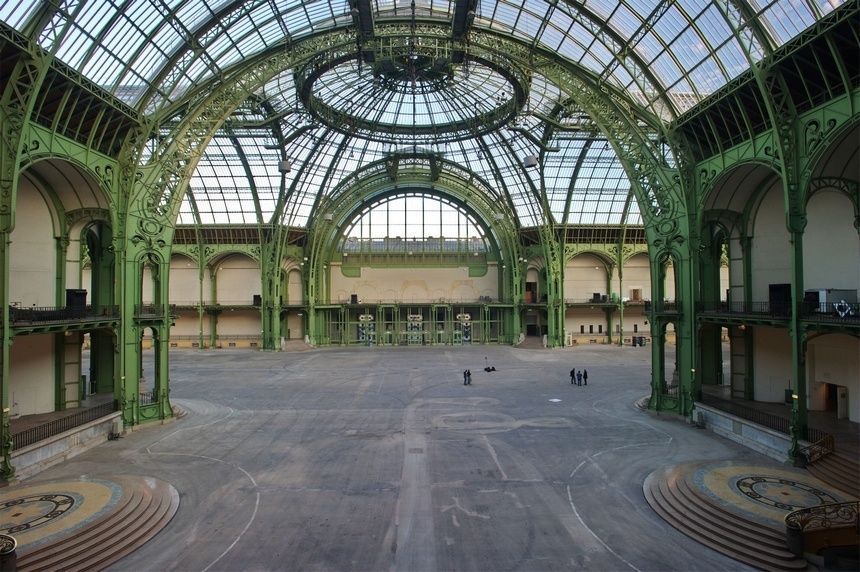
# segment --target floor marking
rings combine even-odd
[[[190,426],[179,428],[168,434],[163,436],[162,437],[146,446],[144,450],[149,454],[153,454],[150,449],[162,441],[182,431],[207,427],[225,420],[231,417],[237,411],[230,407],[228,413],[224,416],[204,424]]]
[[[509,480],[507,475],[501,465],[495,450],[489,440],[486,434],[482,435],[482,439],[497,467],[499,471],[503,481]]]
[[[452,509],[457,509],[461,511],[468,516],[475,517],[487,520],[491,518],[489,515],[484,515],[479,513],[475,511],[471,511],[467,509],[460,505],[458,497],[451,497],[454,503],[450,505],[443,506],[440,510],[440,512],[445,513]],[[452,511],[452,516],[456,515]]]
[[[234,548],[246,533],[255,520],[259,509],[261,495],[256,481],[251,474],[239,465],[216,458],[203,455],[180,453],[160,452],[152,453],[147,450],[150,455],[156,455],[181,456],[199,458],[221,463],[226,464],[239,470],[249,479],[253,486],[255,491],[255,504],[250,518],[242,530],[229,546],[226,547],[224,551],[200,572],[206,572],[221,560],[227,554]]]
[[[628,561],[616,552],[609,546],[589,527],[585,523],[579,514],[573,501],[571,493],[570,485],[567,485],[567,494],[570,505],[576,517],[582,525],[603,547],[633,570],[637,572],[641,572],[642,571]],[[585,461],[579,465],[581,466]]]

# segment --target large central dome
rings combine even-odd
[[[296,82],[301,99],[311,114],[321,122],[338,131],[382,142],[438,143],[463,139],[498,129],[516,116],[525,103],[529,88],[529,76],[511,62],[498,56],[482,57],[473,55],[458,58],[456,53],[443,44],[424,44],[412,39],[377,45],[373,51],[316,59],[296,72]]]

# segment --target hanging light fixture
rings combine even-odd
[[[538,166],[538,158],[533,155],[526,155],[523,159],[523,164],[525,168],[534,168]]]
[[[283,160],[279,161],[279,165],[278,167],[280,172],[283,173],[289,173],[291,170],[291,165],[290,161],[285,159],[286,160]]]

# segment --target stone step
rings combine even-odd
[[[137,489],[126,492],[113,512],[103,518],[80,530],[72,536],[64,538],[34,551],[19,553],[17,561],[17,567],[22,570],[35,569],[62,559],[70,551],[80,544],[89,545],[92,538],[98,538],[102,535],[120,525],[128,518],[132,518],[139,513],[141,502],[148,502],[146,492]]]
[[[701,503],[698,496],[691,498],[685,495],[672,481],[678,482],[681,477],[670,470],[651,473],[642,487],[646,500],[659,515],[676,529],[703,544],[736,560],[762,569],[790,571],[807,570],[808,565],[805,560],[794,557],[785,544],[774,546],[773,530],[766,528],[761,534],[749,532],[760,525],[721,510],[709,503]]]
[[[168,497],[162,496],[158,502],[152,504],[145,518],[143,518],[132,527],[126,528],[118,541],[111,544],[109,550],[103,550],[87,558],[81,559],[68,565],[64,562],[63,569],[72,572],[87,572],[93,570],[101,570],[116,562],[125,556],[135,551],[158,533],[174,515],[178,506],[178,495],[175,500]]]
[[[708,523],[712,523],[724,530],[728,529],[737,534],[740,541],[745,542],[752,539],[752,546],[767,546],[777,551],[787,551],[787,547],[784,532],[774,530],[766,526],[740,518],[728,512],[719,506],[704,500],[689,485],[685,479],[680,479],[672,489],[677,494],[681,495],[679,502],[698,517]]]
[[[123,484],[123,490],[128,499],[120,502],[115,510],[90,526],[49,546],[41,547],[35,552],[24,555],[18,559],[18,568],[21,572],[64,570],[101,570],[137,549],[161,530],[176,513],[179,503],[178,493],[171,486],[159,481],[149,481],[147,486],[141,486],[139,481]]]
[[[838,452],[834,452],[821,458],[807,466],[807,470],[818,479],[856,498],[860,498],[860,465],[854,460]]]

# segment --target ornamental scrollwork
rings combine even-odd
[[[824,125],[817,119],[813,119],[807,122],[804,129],[805,143],[805,148],[807,155],[814,153],[821,144],[826,140],[829,135],[836,127],[837,121],[832,118],[826,121]]]

